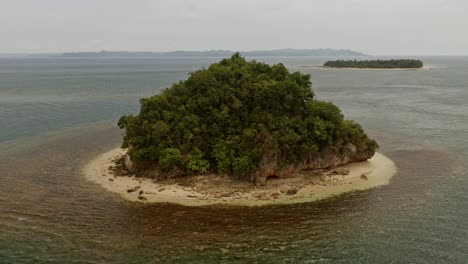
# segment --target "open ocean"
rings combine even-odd
[[[131,59],[91,58],[0,58],[0,263],[359,263],[468,263],[468,57],[419,57],[430,70],[377,70],[327,69],[312,67],[323,63],[329,58],[258,58],[270,63],[283,62],[290,70],[311,73],[314,91],[319,99],[333,102],[341,108],[347,118],[357,120],[381,145],[380,151],[395,161],[398,171],[389,185],[344,195],[315,203],[255,208],[190,208],[168,204],[150,205],[133,204],[85,180],[80,169],[96,155],[121,145],[121,133],[115,124],[120,116],[138,112],[140,99],[157,93],[174,82],[186,78],[188,73],[218,60],[214,58]]]

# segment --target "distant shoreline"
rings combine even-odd
[[[4,56],[12,58],[16,57],[27,58],[223,58],[231,56],[238,51],[230,50],[215,50],[195,51],[187,50],[165,51],[111,51],[101,50],[103,51],[82,52],[78,51],[74,52],[54,53],[39,53],[23,54],[19,53],[13,54],[0,54],[0,57]],[[250,57],[356,57],[354,58],[370,56],[364,53],[347,49],[279,49],[265,50],[239,51],[243,56]]]
[[[429,67],[415,68],[369,68],[349,67],[332,67],[317,65],[313,65],[309,66],[307,65],[299,66],[299,67],[306,68],[317,68],[335,70],[386,70],[384,71],[393,70],[399,71],[410,70],[408,71],[415,70],[431,70],[433,69]]]
[[[302,175],[285,179],[275,179],[267,182],[265,186],[256,187],[251,183],[233,181],[227,177],[211,175],[183,178],[161,182],[154,182],[150,179],[131,176],[116,176],[110,168],[114,163],[115,159],[125,154],[126,150],[118,148],[100,155],[87,164],[83,171],[87,180],[98,184],[106,190],[117,194],[126,200],[134,202],[151,203],[170,203],[188,206],[205,206],[214,205],[237,206],[256,206],[289,204],[309,202],[324,199],[352,191],[369,189],[378,186],[388,184],[391,178],[397,171],[395,164],[383,154],[376,153],[374,157],[368,161],[348,164],[335,169],[331,172],[348,171],[347,176],[334,173],[320,176]]]
[[[349,60],[329,60],[323,64],[324,67],[337,68],[372,69],[382,69],[386,70],[393,69],[420,69],[424,67],[424,62],[418,59],[384,59],[386,60],[381,59],[361,60],[353,60],[347,59]]]
[[[113,51],[87,52],[74,52],[64,53],[58,56],[65,57],[98,57],[121,56],[163,57],[226,57],[231,56],[238,51],[228,50],[219,50],[197,51],[193,51],[177,50],[179,51],[159,52],[131,52],[121,51],[123,52]],[[256,57],[273,57],[290,56],[294,57],[311,56],[353,56],[357,57],[366,56],[366,54],[350,50],[340,49],[277,49],[273,50],[239,51],[243,56]]]

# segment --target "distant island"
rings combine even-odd
[[[328,61],[323,65],[324,67],[343,68],[361,68],[382,69],[418,69],[423,67],[423,63],[421,60],[407,59],[393,59],[391,60],[342,60]]]
[[[253,60],[249,62],[237,52],[230,57],[191,73],[187,79],[176,83],[154,96],[141,99],[141,108],[139,114],[122,116],[118,122],[119,127],[124,130],[123,147],[107,153],[92,162],[86,170],[89,179],[100,184],[130,200],[148,202],[173,202],[188,205],[207,205],[220,203],[235,205],[258,205],[276,203],[290,203],[320,199],[353,190],[370,188],[377,185],[386,184],[394,172],[394,164],[384,156],[375,152],[378,146],[376,141],[368,137],[361,126],[352,120],[345,120],[341,110],[332,103],[317,100],[311,86],[310,75],[290,71],[282,64],[271,65]]]
[[[222,58],[231,56],[237,52],[229,50],[211,50],[209,51],[182,51],[160,52],[137,52],[115,51],[85,52],[72,52],[60,54],[57,56],[64,57],[141,57],[160,57],[164,58],[185,57],[191,58],[204,57],[218,57]],[[311,56],[345,57],[343,56],[352,57],[367,56],[363,53],[345,49],[277,49],[275,50],[270,50],[248,51],[240,52],[243,56],[252,57],[288,57]]]

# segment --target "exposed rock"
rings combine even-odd
[[[264,154],[259,162],[257,171],[251,175],[251,179],[258,186],[265,186],[266,182],[269,177],[286,178],[295,176],[302,171],[312,171],[319,175],[324,170],[332,168],[353,162],[360,162],[365,161],[373,157],[375,152],[368,149],[360,149],[350,142],[348,145],[343,148],[333,146],[329,146],[317,153],[312,154],[302,163],[283,166],[278,162],[278,157],[273,155]],[[185,175],[180,171],[174,170],[169,173],[161,174],[158,168],[145,163],[136,163],[132,162],[129,155],[125,155],[125,166],[128,171],[137,172],[145,177],[154,179],[155,181],[179,177]],[[343,168],[332,169],[327,175],[348,175],[350,170]],[[206,178],[207,181],[211,181],[211,178]],[[158,190],[163,191],[164,187]],[[203,177],[201,181],[205,180]]]
[[[279,188],[279,189],[281,193],[285,193],[289,188],[289,186],[288,185],[284,185]]]
[[[360,178],[364,180],[368,180],[368,176],[364,174],[361,174]]]
[[[333,169],[326,174],[330,175],[349,175],[350,172],[349,169],[343,168],[335,168],[337,169]]]
[[[255,175],[255,181],[258,183],[265,183],[267,178],[271,176],[275,176],[282,178],[290,177],[301,170],[315,170],[332,168],[352,162],[358,162],[365,161],[373,157],[375,153],[374,151],[366,150],[360,150],[354,145],[350,143],[343,149],[333,146],[327,147],[320,152],[312,155],[304,162],[300,164],[291,165],[284,167],[280,167],[277,157],[273,156],[264,155],[259,162],[259,167]],[[340,175],[346,175],[345,172],[340,170]]]
[[[138,191],[141,187],[142,186],[134,186],[136,187],[127,190],[128,193],[130,193]]]
[[[208,246],[200,245],[195,245],[195,247],[194,248],[199,251],[204,251],[209,248]]]
[[[272,193],[271,196],[272,197],[275,199],[278,199],[280,195],[280,193]]]
[[[286,195],[293,195],[297,194],[298,190],[298,188],[294,187],[289,188],[286,192]]]
[[[129,154],[126,154],[125,157],[124,164],[125,168],[129,171],[132,171],[134,167],[134,164],[132,160],[131,159]]]
[[[192,198],[196,198],[199,196],[195,195],[187,195],[187,197]]]
[[[141,195],[139,195],[138,198],[139,200],[146,201],[147,199],[147,198]]]
[[[229,250],[224,248],[220,248],[222,254],[226,254],[230,252]]]
[[[158,192],[161,192],[165,190],[167,188],[162,188],[158,189]]]
[[[259,199],[261,200],[266,198],[265,195],[267,194],[263,193],[255,193],[251,195],[253,196],[251,197],[257,198],[255,199]]]
[[[140,190],[139,195],[145,194],[144,193],[144,191],[142,190]]]
[[[114,181],[114,179],[112,178],[107,179],[110,181]]]
[[[325,169],[314,169],[312,170],[302,170],[307,173],[306,174],[307,176],[316,177],[324,175],[326,171]]]

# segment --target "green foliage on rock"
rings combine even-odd
[[[141,109],[138,115],[123,116],[119,121],[119,126],[125,130],[123,146],[130,146],[130,154],[133,161],[158,166],[164,171],[175,169],[186,174],[212,172],[247,177],[256,171],[263,157],[273,157],[282,165],[295,164],[303,162],[312,155],[319,152],[328,146],[343,147],[352,142],[359,150],[374,151],[377,146],[376,142],[368,138],[360,126],[352,121],[345,121],[339,108],[330,103],[315,100],[310,81],[310,75],[297,72],[290,73],[283,64],[270,65],[255,61],[247,61],[238,54],[190,74],[187,80],[176,83],[159,94],[149,98],[141,99]]]
[[[325,67],[346,68],[378,68],[382,69],[403,68],[422,68],[424,63],[420,60],[408,59],[399,59],[397,60],[393,59],[391,60],[345,60],[327,61],[324,65]]]
[[[190,153],[188,160],[187,169],[188,169],[193,172],[204,173],[208,172],[210,165],[208,160],[204,159],[204,154],[200,149],[196,148]]]
[[[166,148],[160,152],[159,159],[159,165],[163,170],[167,170],[174,169],[181,165],[182,165],[182,156],[180,151],[176,148]]]

